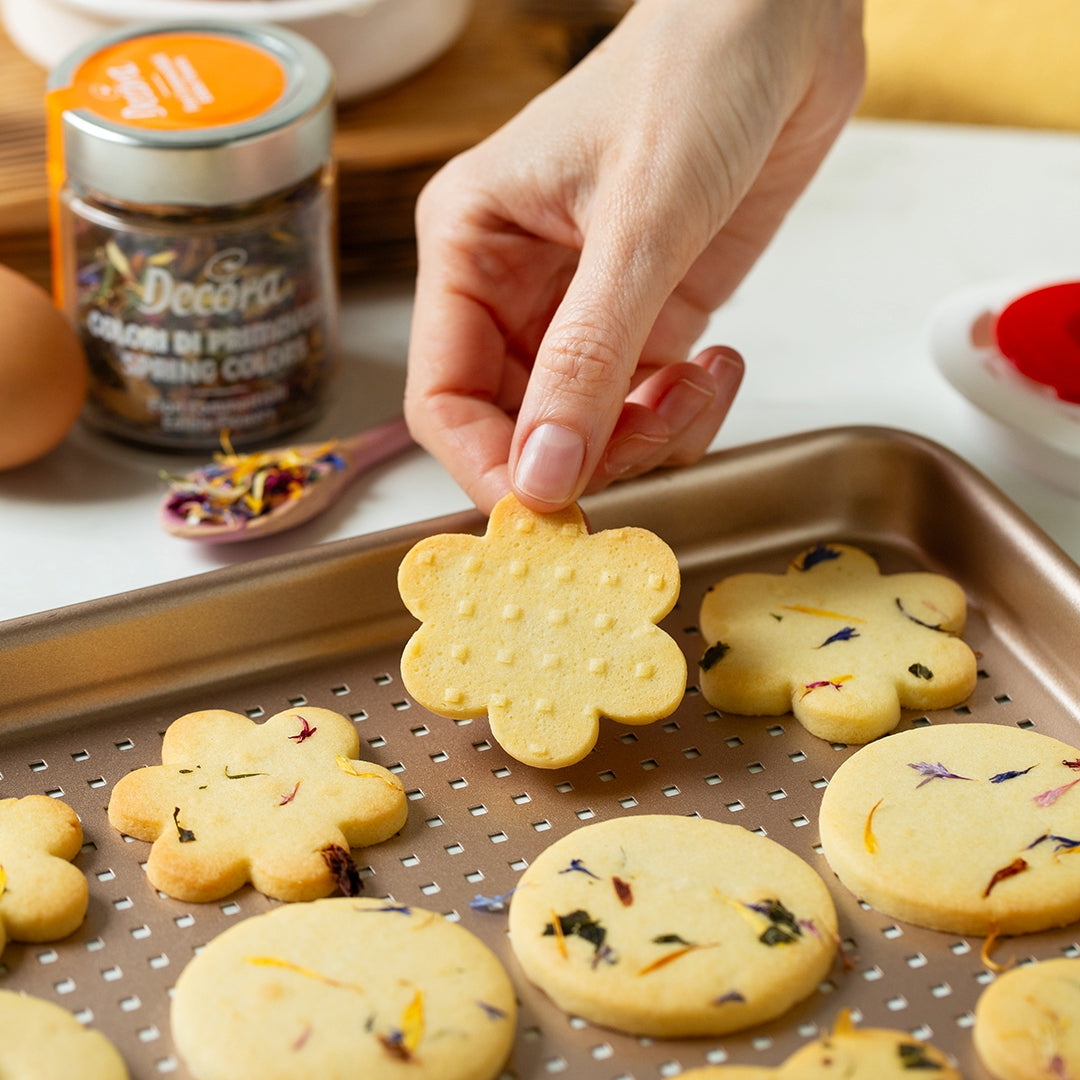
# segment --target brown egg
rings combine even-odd
[[[47,292],[28,278],[0,264],[0,472],[35,461],[59,444],[77,420],[87,393],[87,362],[81,343],[64,316],[56,308]]]

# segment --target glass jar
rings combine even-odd
[[[183,24],[126,28],[89,43],[53,70],[47,95],[54,298],[79,332],[90,363],[90,391],[83,418],[92,427],[131,442],[161,448],[197,450],[258,445],[310,422],[320,415],[337,362],[338,311],[335,172],[331,150],[334,120],[333,73],[324,55],[306,39],[279,28]]]

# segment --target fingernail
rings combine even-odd
[[[517,465],[514,480],[519,490],[538,501],[562,504],[570,500],[575,493],[584,459],[585,449],[584,441],[578,433],[555,423],[544,423],[534,429],[526,441]]]
[[[655,412],[666,421],[672,431],[682,430],[701,412],[715,395],[688,380],[680,380],[672,385],[656,406]]]
[[[705,367],[722,385],[733,381],[738,382],[743,376],[744,366],[741,356],[725,352],[718,352]]]
[[[638,433],[627,437],[612,444],[609,448],[605,457],[605,465],[608,472],[612,477],[618,477],[636,467],[664,444],[665,440]]]

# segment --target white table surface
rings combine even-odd
[[[742,350],[749,368],[743,388],[714,449],[834,425],[881,424],[925,435],[959,453],[989,477],[1074,559],[1080,562],[1080,501],[1025,473],[1007,457],[989,425],[940,375],[927,348],[927,321],[945,297],[988,280],[1080,276],[1080,135],[860,120],[852,123],[760,262],[731,301],[714,316],[703,342],[725,342]],[[0,475],[0,621],[209,571],[217,567],[463,510],[472,505],[435,460],[415,449],[356,481],[339,505],[303,527],[265,540],[214,547],[165,535],[156,521],[163,486],[158,470],[196,466],[208,456],[184,458],[126,447],[77,427],[52,454],[29,466]],[[395,415],[400,407],[411,300],[408,287],[351,291],[345,297],[343,325],[344,367],[330,412],[304,439],[346,434]]]

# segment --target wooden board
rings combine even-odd
[[[609,2],[540,5],[534,0],[478,0],[465,33],[450,50],[424,70],[384,92],[340,106],[335,146],[340,178],[340,248],[342,277],[347,280],[377,280],[411,274],[415,268],[413,204],[423,184],[443,162],[487,136],[560,75],[617,19],[617,9]],[[19,53],[9,39],[0,32],[0,261],[48,287],[49,267],[45,149],[44,71]]]

